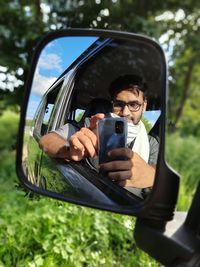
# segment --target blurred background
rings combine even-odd
[[[15,172],[15,158],[16,140],[20,108],[24,90],[24,83],[27,77],[32,55],[38,40],[47,32],[58,29],[74,28],[97,28],[121,30],[144,34],[159,42],[165,51],[168,64],[169,102],[167,118],[166,160],[181,176],[181,184],[177,210],[187,210],[189,206],[200,176],[200,166],[197,160],[200,156],[200,110],[199,106],[200,100],[200,1],[194,0],[185,0],[181,1],[171,0],[162,1],[158,0],[101,0],[65,0],[55,1],[35,0],[31,1],[25,0],[0,0],[0,151],[1,155],[0,160],[0,267],[7,266],[27,266],[31,267],[46,266],[50,267],[65,266],[161,266],[148,256],[137,248],[133,240],[134,218],[94,210],[30,195],[28,196],[19,186]]]

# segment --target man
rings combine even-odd
[[[145,112],[147,104],[146,95],[146,85],[139,76],[131,75],[124,75],[126,76],[121,76],[112,83],[110,87],[110,93],[113,106],[111,116],[127,117],[128,123],[128,147],[115,149],[109,152],[110,161],[100,165],[100,169],[107,172],[108,177],[119,185],[128,189],[135,188],[147,188],[152,187],[154,181],[156,164],[158,155],[159,145],[156,139],[152,137],[148,137],[144,126],[141,120],[143,112]],[[97,121],[105,117],[101,112],[91,117],[90,122],[90,126],[87,128],[84,127],[72,134],[68,133],[69,138],[65,139],[62,133],[62,128],[54,133],[51,133],[51,137],[48,141],[45,135],[40,141],[40,145],[43,150],[47,152],[49,156],[65,158],[71,160],[80,161],[85,156],[93,158],[97,155],[97,137],[95,133],[96,125]],[[115,157],[123,156],[127,158],[127,160],[115,160]]]

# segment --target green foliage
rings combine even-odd
[[[3,74],[1,78],[4,86],[0,86],[0,108],[4,109],[7,105],[14,106],[21,104],[24,86],[24,82],[27,77],[28,71],[30,64],[31,57],[37,41],[45,31],[45,25],[42,20],[39,3],[41,1],[30,3],[26,1],[15,2],[17,1],[7,0],[9,1],[1,1],[0,18],[0,66],[2,66],[6,69],[3,71],[0,70]]]
[[[0,151],[2,151],[9,150],[9,151],[16,147],[17,131],[18,129],[19,115],[11,111],[7,110],[0,116]]]
[[[199,17],[200,8],[199,3],[191,1],[185,1],[182,7],[174,5],[173,10],[168,10],[168,16],[159,19],[159,22],[163,22],[163,34],[165,31],[165,46],[168,52],[169,70],[169,107],[168,105],[170,123],[183,132],[187,132],[189,134],[198,134],[199,119],[197,120],[199,116],[199,107],[194,103],[199,101],[199,96],[198,90],[199,84],[199,69],[200,57],[199,48],[200,42],[198,36],[199,36],[200,28],[197,22]],[[186,125],[186,120],[190,123]],[[195,120],[191,124],[191,120]]]
[[[76,117],[76,119],[75,117],[76,122],[80,122],[83,116],[84,112],[80,112]]]
[[[150,122],[146,119],[145,119],[143,116],[142,121],[144,124],[147,131],[147,133],[151,130],[152,126]]]
[[[173,134],[169,134],[167,139],[166,152],[166,158],[170,165],[175,170],[181,175],[180,192],[179,196],[178,207],[177,205],[178,210],[186,210],[188,209],[195,192],[197,185],[200,180],[200,167],[199,163],[200,153],[200,144],[197,137],[191,136],[182,136],[177,133]]]
[[[1,227],[0,236],[0,266],[11,267],[9,266],[32,267],[51,267],[61,266],[65,267],[90,266],[144,266],[160,266],[155,261],[150,259],[147,255],[139,250],[135,245],[133,238],[134,218],[127,216],[123,216],[81,207],[70,204],[66,204],[45,198],[38,200],[31,200],[24,196],[23,191],[17,191],[14,187],[14,183],[16,179],[14,172],[14,155],[13,153],[1,163],[0,176],[0,199],[1,203],[0,216],[0,223]]]
[[[188,95],[188,97],[183,108],[182,116],[177,124],[177,128],[179,128],[181,132],[181,134],[186,136],[188,135],[192,135],[200,137],[200,112],[199,112],[200,94],[199,86],[200,80],[200,66],[196,66],[193,70],[192,79],[190,86],[191,89]]]

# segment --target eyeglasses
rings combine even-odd
[[[117,100],[113,101],[112,100],[113,109],[118,112],[124,110],[125,106],[127,106],[131,112],[135,112],[139,110],[140,108],[144,103],[145,102],[141,103],[140,103],[136,101],[131,101],[127,103],[123,101]]]

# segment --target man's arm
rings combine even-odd
[[[90,128],[82,128],[67,138],[68,137],[64,138],[64,130],[61,137],[59,134],[53,132],[43,136],[40,140],[39,143],[40,148],[47,153],[50,157],[61,158],[65,158],[69,160],[79,161],[83,159],[84,156],[94,157],[96,155],[97,147],[97,137],[95,133],[96,124],[98,120],[104,118],[104,114],[99,113],[91,117],[90,122]]]
[[[67,146],[68,142],[58,134],[53,132],[52,132],[41,137],[40,141],[39,142],[39,147],[46,153],[51,157],[56,158],[63,158],[70,159],[70,154],[69,149]]]
[[[89,155],[87,156],[93,157],[96,153],[97,139],[94,133],[90,130],[86,128],[81,128],[81,129],[71,136],[68,141],[63,138],[58,134],[53,132],[43,136],[40,140],[39,143],[39,147],[46,153],[51,157],[56,158],[64,158],[70,160],[78,161],[82,160],[84,156]]]

